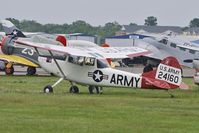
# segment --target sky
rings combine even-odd
[[[135,23],[140,25],[144,25],[144,20],[149,16],[155,16],[157,19],[158,25],[165,26],[188,26],[190,21],[194,18],[199,18],[199,0],[0,0],[0,19],[11,18],[15,18],[21,20],[35,20],[40,23],[45,24],[50,23],[61,24],[66,23],[70,24],[75,21],[79,20],[83,20],[90,24],[94,26],[103,25],[108,22],[113,22],[115,21],[122,25],[131,23]]]

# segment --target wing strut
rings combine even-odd
[[[49,50],[48,50],[52,58],[56,64],[64,79],[66,79],[66,77],[60,66],[57,61],[54,57],[52,52]]]

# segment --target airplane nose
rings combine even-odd
[[[11,37],[7,36],[5,36],[2,40],[1,45],[1,49],[3,53],[7,55],[11,55],[13,53],[14,47],[14,42],[13,42]]]

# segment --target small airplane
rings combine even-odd
[[[198,52],[191,50],[187,50],[181,47],[177,47],[179,46],[183,46],[190,45],[194,46],[198,45],[190,41],[184,40],[175,36],[160,36],[162,37],[150,38],[144,38],[143,40],[148,43],[152,45],[156,48],[156,52],[152,52],[154,53],[148,56],[155,59],[161,59],[169,55],[171,55],[177,58],[177,59],[182,66],[193,67],[192,63],[190,62],[197,58],[198,58],[199,54],[199,52]]]
[[[121,59],[121,58],[134,57],[148,54],[151,52],[137,47],[110,47],[106,48],[100,47],[94,47],[90,48],[86,47],[65,47],[61,46],[42,43],[35,43],[27,41],[21,40],[14,40],[15,44],[21,45],[34,48],[38,55],[38,61],[41,67],[47,71],[56,75],[60,77],[58,81],[52,85],[48,85],[44,87],[44,93],[53,93],[53,88],[63,80],[67,80],[71,82],[70,93],[78,93],[79,89],[74,83],[89,85],[88,89],[92,92],[95,86],[100,87],[110,86],[115,87],[145,88],[146,89],[161,89],[166,90],[175,89],[180,86],[182,81],[180,64],[178,62],[174,57],[168,57],[162,60],[157,69],[152,71],[140,74],[135,74],[114,69],[108,66],[106,59],[108,58]],[[168,93],[172,96],[174,95]]]
[[[166,35],[161,35],[157,36],[148,34],[130,34],[130,38],[135,41],[131,41],[134,43],[125,43],[126,45],[124,46],[134,46],[146,49],[151,51],[151,54],[147,55],[149,63],[150,63],[154,66],[156,66],[160,61],[168,56],[172,56],[176,57],[179,62],[182,66],[193,67],[193,66],[191,63],[191,61],[199,57],[199,52],[196,52],[192,50],[185,50],[184,48],[176,47],[179,45],[183,46],[190,45],[199,45],[195,43],[190,41],[176,36]],[[117,47],[121,46],[121,42],[117,41],[113,42],[112,43],[110,38],[110,41],[105,42],[111,46],[112,47],[113,46],[117,46]]]
[[[0,44],[1,44],[1,50],[3,54],[0,55],[0,59],[4,60],[7,62],[12,62],[27,66],[28,66],[27,71],[27,75],[34,75],[36,72],[36,68],[39,67],[38,58],[37,52],[33,49],[29,49],[24,47],[21,47],[14,45],[14,40],[18,39],[23,40],[35,42],[40,42],[47,43],[55,45],[61,45],[69,47],[95,47],[99,46],[95,44],[94,43],[85,41],[77,40],[66,40],[66,38],[64,36],[60,35],[51,35],[43,33],[24,33],[15,26],[14,24],[7,20],[1,20],[2,25],[6,34],[6,35],[2,40]],[[9,65],[7,66],[11,66],[7,68],[6,66],[6,71],[5,71],[7,74],[11,74],[14,72],[14,68],[13,65]],[[12,69],[12,71],[8,71],[9,72],[13,72],[11,73],[7,73],[7,69],[8,70],[9,70]],[[13,55],[11,56],[6,56],[8,55]]]

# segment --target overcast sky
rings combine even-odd
[[[158,25],[186,26],[188,26],[190,21],[194,18],[199,18],[199,0],[70,0],[72,1],[66,0],[1,0],[0,13],[0,18],[3,19],[11,17],[21,20],[26,19],[31,20],[35,20],[43,24],[50,23],[56,23],[60,24],[67,23],[69,24],[77,20],[83,20],[94,26],[99,25],[103,25],[108,22],[116,21],[120,24],[128,24],[132,22],[140,25],[144,25],[144,20],[149,16],[153,16],[157,17],[158,21]]]

